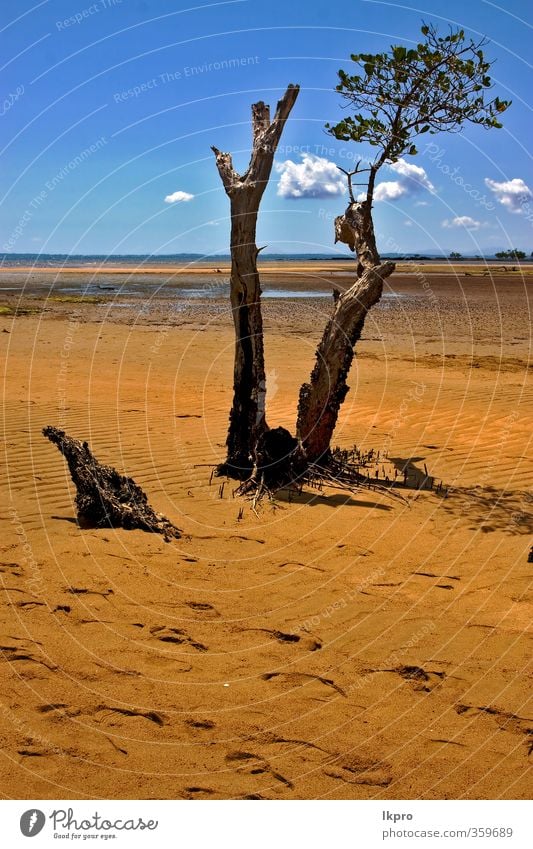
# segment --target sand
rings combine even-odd
[[[405,503],[366,488],[352,494],[310,491],[290,501],[285,493],[255,516],[247,502],[232,497],[233,484],[211,479],[209,466],[223,458],[231,385],[233,329],[225,300],[199,300],[178,311],[163,297],[142,312],[137,302],[119,309],[114,295],[98,303],[54,301],[31,292],[2,301],[36,310],[30,315],[0,315],[0,343],[5,360],[2,537],[0,541],[2,688],[0,700],[2,798],[353,798],[526,798],[530,792],[533,709],[531,702],[531,566],[527,561],[533,523],[531,495],[531,392],[527,382],[530,334],[527,280],[510,275],[499,281],[439,276],[428,281],[392,279],[389,295],[368,319],[336,440],[388,453],[387,470],[409,468],[412,482],[427,469],[448,495],[411,487],[402,491]],[[80,529],[76,523],[72,487],[62,457],[39,433],[49,423],[89,442],[97,457],[132,475],[147,491],[153,504],[184,530],[182,539],[172,542],[138,531]],[[298,387],[309,374],[328,299],[264,301],[270,423],[293,427]]]

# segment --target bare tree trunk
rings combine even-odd
[[[260,282],[257,267],[256,225],[260,202],[270,176],[274,157],[284,125],[298,96],[299,86],[289,85],[282,99],[278,102],[275,117],[271,123],[269,106],[261,101],[252,105],[253,148],[247,171],[242,176],[234,170],[231,155],[213,147],[220,176],[230,201],[231,213],[231,301],[235,330],[234,391],[227,440],[227,458],[223,469],[234,477],[243,478],[249,474],[255,463],[257,442],[267,429],[265,409],[266,395]]]
[[[257,211],[245,212],[243,201],[248,200],[239,196],[232,204],[231,248],[232,258],[231,283],[230,297],[236,336],[234,366],[234,393],[227,439],[227,464],[235,469],[238,477],[248,474],[254,459],[254,450],[257,440],[267,427],[265,414],[266,382],[264,359],[263,332],[260,296],[260,284],[256,262],[258,251],[255,242]]]
[[[381,299],[383,282],[394,270],[394,263],[388,262],[381,264],[375,241],[370,200],[361,202],[351,201],[344,215],[335,220],[335,241],[345,242],[358,256],[358,278],[350,288],[336,298],[332,316],[325,329],[317,350],[315,365],[308,383],[304,383],[300,390],[296,433],[299,444],[308,462],[316,462],[328,455],[340,408],[349,390],[347,378],[354,356],[354,346],[360,337],[368,310]]]
[[[317,350],[315,365],[309,382],[302,385],[299,398],[297,426],[297,437],[308,461],[314,462],[327,455],[341,406],[349,390],[346,379],[354,357],[354,346],[360,337],[368,310],[380,299],[383,287],[383,280],[394,271],[394,263],[385,263],[374,268],[368,268],[352,286],[337,299],[332,316],[327,325]]]

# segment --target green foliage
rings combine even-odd
[[[449,256],[450,259],[461,259],[462,257],[461,253],[453,251],[452,251]]]
[[[496,258],[500,259],[504,259],[517,260],[525,259],[526,253],[523,251],[515,249],[512,249],[507,251],[502,251],[495,253]]]
[[[14,305],[0,305],[0,316],[14,316],[29,315],[38,314],[41,310],[37,308],[26,307],[22,307]]]
[[[103,302],[102,298],[98,296],[91,296],[83,294],[77,295],[74,294],[70,295],[55,295],[49,296],[48,300],[50,301],[62,303],[83,303],[98,304]]]
[[[338,140],[363,142],[379,149],[374,165],[376,169],[386,162],[394,162],[404,155],[415,155],[418,151],[412,139],[421,134],[460,130],[466,121],[489,128],[502,128],[500,117],[511,102],[489,97],[492,81],[489,73],[492,63],[486,59],[482,49],[486,43],[484,39],[478,42],[467,39],[463,29],[452,30],[447,36],[439,36],[435,26],[424,24],[421,29],[424,39],[413,48],[393,44],[388,52],[373,54],[354,54],[350,57],[358,67],[359,73],[349,74],[343,70],[338,71],[339,83],[336,88],[355,112],[334,125],[326,124],[327,130]]]

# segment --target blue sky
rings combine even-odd
[[[514,100],[500,131],[467,126],[461,134],[422,137],[418,157],[409,157],[395,170],[382,169],[375,221],[381,251],[488,253],[513,246],[533,252],[533,178],[529,156],[531,71],[528,62],[532,30],[527,0],[506,0],[505,7],[483,0],[414,3],[310,0],[238,0],[215,3],[132,0],[3,0],[0,15],[2,53],[1,158],[1,249],[14,252],[115,253],[227,253],[229,232],[228,207],[209,145],[233,152],[236,166],[244,171],[250,147],[250,103],[262,98],[273,106],[289,82],[301,84],[301,93],[283,135],[275,169],[261,206],[257,241],[271,252],[293,253],[345,251],[344,246],[333,247],[333,218],[346,207],[346,196],[339,193],[334,165],[348,167],[355,157],[369,152],[326,135],[323,124],[344,114],[334,89],[338,67],[350,68],[350,53],[385,51],[391,43],[416,43],[422,18],[443,27],[457,23],[474,37],[484,34],[492,41],[485,53],[497,60],[493,73],[498,95]]]

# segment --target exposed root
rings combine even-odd
[[[409,506],[409,501],[395,489],[393,482],[370,477],[370,474],[364,474],[360,471],[361,467],[344,460],[339,460],[336,453],[343,453],[336,449],[324,463],[309,465],[305,478],[305,483],[320,489],[326,485],[341,490],[352,492],[364,488],[385,493],[389,497],[400,501]]]
[[[297,444],[287,455],[276,459],[270,455],[270,463],[261,466],[257,465],[250,476],[237,487],[236,495],[247,497],[252,503],[252,510],[257,514],[257,507],[266,498],[273,502],[276,491],[287,490],[299,495],[306,486],[318,490],[328,487],[352,493],[363,488],[381,492],[388,496],[409,506],[409,501],[398,491],[394,481],[370,475],[370,467],[375,465],[379,457],[373,449],[367,452],[360,452],[356,447],[349,451],[336,448],[315,463],[308,463]],[[278,428],[277,440],[282,428]]]

